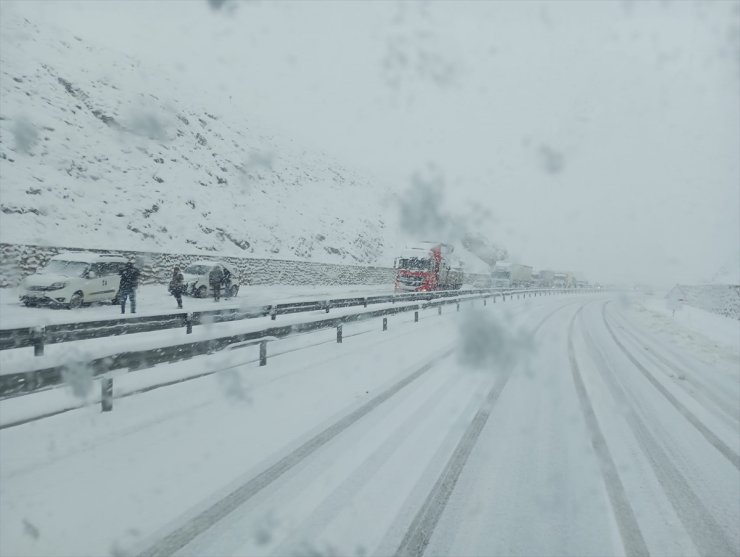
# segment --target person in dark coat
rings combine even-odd
[[[119,298],[121,306],[121,313],[125,314],[126,299],[130,297],[130,303],[131,313],[136,313],[136,288],[138,288],[138,283],[140,272],[134,265],[132,261],[128,261],[119,273],[120,277],[119,292]]]
[[[180,270],[179,266],[174,266],[172,278],[169,284],[169,291],[174,297],[177,302],[179,309],[182,309],[182,294],[184,290],[184,277]]]
[[[212,289],[214,297],[214,301],[218,302],[220,299],[220,295],[221,285],[224,277],[222,269],[220,265],[215,265],[209,274],[209,282]]]
[[[223,267],[223,277],[222,281],[223,289],[224,294],[227,299],[230,298],[231,288],[231,272],[225,267]]]

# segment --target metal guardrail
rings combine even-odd
[[[429,292],[297,302],[255,307],[245,310],[237,308],[191,312],[186,312],[149,316],[57,324],[40,327],[25,327],[0,330],[0,350],[28,347],[33,347],[35,356],[43,355],[45,345],[65,342],[156,331],[184,327],[189,334],[193,326],[261,317],[269,315],[274,319],[280,315],[323,310],[327,312],[331,309],[355,306],[367,306],[372,304],[433,299],[433,298],[454,296],[462,293],[475,294],[492,291],[479,290]]]
[[[441,306],[448,304],[459,304],[465,301],[483,299],[485,304],[487,299],[493,298],[494,304],[497,297],[501,295],[503,302],[508,297],[536,296],[547,294],[584,292],[584,290],[558,291],[552,290],[537,290],[494,292],[487,290],[474,292],[465,291],[454,296],[444,296],[439,299],[423,300],[423,303],[405,305],[358,313],[332,318],[267,328],[261,330],[238,334],[233,334],[201,341],[189,342],[152,349],[123,352],[94,359],[90,361],[56,366],[24,372],[0,375],[0,397],[29,393],[63,383],[71,368],[81,366],[89,370],[92,376],[98,376],[113,370],[127,368],[132,371],[164,363],[189,359],[195,356],[216,352],[234,344],[255,341],[255,344],[268,338],[272,340],[307,332],[337,327],[337,341],[342,342],[341,325],[406,312],[415,311],[415,321],[418,321],[418,311],[427,308]],[[261,343],[260,365],[266,364],[266,345]],[[387,326],[387,322],[384,318],[383,331]]]

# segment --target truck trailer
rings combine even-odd
[[[517,288],[530,286],[532,282],[532,267],[530,266],[505,262],[497,262],[494,266],[492,273],[492,287],[497,288]]]
[[[575,288],[576,286],[575,276],[571,272],[563,271],[555,272],[553,278],[553,288],[558,288],[562,289],[569,288]]]

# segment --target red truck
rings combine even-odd
[[[396,291],[429,291],[458,289],[462,287],[463,275],[462,269],[450,258],[455,247],[442,243],[425,242],[416,246],[405,249],[399,258],[395,260],[394,268],[396,269],[395,286]]]

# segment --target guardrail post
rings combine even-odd
[[[382,330],[385,331],[387,331],[387,318],[385,317],[384,316],[383,321]]]
[[[441,303],[438,307],[438,315],[441,315],[442,313],[442,307]]]
[[[106,377],[101,380],[101,412],[108,412],[112,411],[113,407],[113,381],[112,377]]]
[[[44,356],[44,349],[45,327],[34,327],[31,332],[34,350],[34,356]]]
[[[267,362],[267,342],[266,340],[262,340],[259,345],[259,353],[260,361],[259,365],[261,366],[265,366]]]
[[[419,313],[417,309],[414,314],[414,322],[418,322],[419,318]]]
[[[338,325],[337,328],[337,343],[342,343],[342,325]]]
[[[193,323],[193,316],[192,312],[188,312],[186,315],[186,322],[185,320],[186,328],[186,334],[190,334],[192,333]]]

